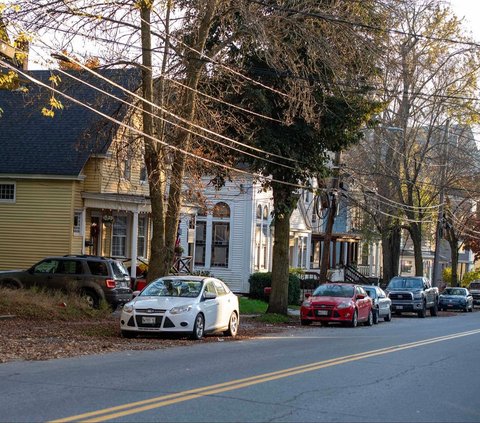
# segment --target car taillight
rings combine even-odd
[[[111,279],[106,279],[105,281],[107,289],[108,288],[114,288],[116,287],[116,283],[115,280]]]

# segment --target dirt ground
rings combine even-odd
[[[34,360],[46,360],[58,358],[132,350],[150,350],[192,345],[196,343],[217,342],[233,342],[302,327],[298,317],[291,316],[289,323],[268,324],[260,321],[254,317],[242,317],[239,332],[236,338],[232,338],[217,334],[208,335],[200,341],[194,341],[184,337],[146,334],[144,336],[131,339],[121,338],[119,326],[119,316],[114,314],[100,321],[76,321],[36,320],[16,318],[0,318],[0,364],[11,361]],[[457,312],[438,312],[438,317],[449,317],[456,316]],[[413,315],[399,318],[417,318]],[[477,307],[474,312],[480,311]]]
[[[161,336],[147,335],[131,339],[121,338],[119,324],[119,317],[114,314],[112,316],[100,321],[82,321],[78,322],[52,321],[35,321],[13,317],[0,319],[0,363],[25,360],[46,360],[50,359],[131,350],[149,350],[192,345],[199,342],[232,342],[281,331],[300,325],[297,317],[287,324],[270,325],[258,321],[253,317],[242,318],[238,335],[235,339],[218,334],[208,335],[200,341],[193,341],[187,338],[178,336]]]

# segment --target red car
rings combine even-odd
[[[307,296],[301,307],[300,313],[302,325],[308,325],[318,320],[322,325],[326,325],[330,322],[338,322],[348,324],[355,328],[359,322],[363,322],[370,327],[373,323],[372,301],[362,286],[353,284],[343,283],[327,283],[318,286],[311,296]]]

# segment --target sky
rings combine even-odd
[[[455,14],[460,18],[465,18],[465,28],[472,32],[473,37],[476,41],[480,42],[480,0],[450,0],[451,7]]]

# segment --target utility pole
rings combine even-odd
[[[443,236],[444,205],[445,185],[447,161],[449,134],[449,119],[447,119],[445,124],[444,141],[443,150],[441,180],[437,221],[435,245],[433,269],[432,281],[432,285],[438,287],[442,278],[440,262],[440,250],[441,240]]]
[[[332,187],[330,193],[330,204],[328,210],[327,221],[323,245],[322,258],[320,268],[320,280],[322,283],[326,281],[327,273],[330,266],[330,246],[332,237],[333,229],[338,202],[337,196],[338,196],[341,153],[340,151],[335,153]]]

